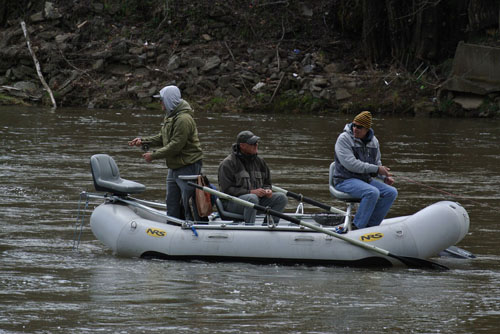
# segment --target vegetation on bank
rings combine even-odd
[[[203,110],[305,112],[335,111],[354,112],[360,109],[370,109],[379,112],[415,114],[417,109],[429,114],[457,113],[452,103],[435,104],[436,90],[448,75],[457,44],[461,40],[495,46],[499,43],[499,5],[497,1],[479,0],[425,0],[403,1],[339,0],[294,1],[290,0],[237,0],[233,1],[187,0],[182,1],[162,0],[43,1],[7,0],[0,4],[0,27],[3,32],[0,66],[0,85],[10,85],[22,81],[37,82],[32,62],[18,28],[21,19],[27,22],[47,80],[60,104],[94,107],[116,107],[121,108],[156,107],[149,94],[168,82],[180,85],[184,93]],[[498,108],[499,101],[494,98],[481,108],[487,111]],[[218,57],[213,68],[207,68],[207,59]]]

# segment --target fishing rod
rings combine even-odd
[[[418,185],[447,195],[455,198],[459,198],[465,200],[467,200],[480,206],[488,206],[487,204],[478,202],[472,199],[468,198],[448,192],[428,185],[422,183],[414,180],[413,179],[398,175],[393,175],[397,178],[401,178],[402,179]]]

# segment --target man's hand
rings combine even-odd
[[[271,189],[267,189],[259,188],[257,189],[253,189],[249,192],[252,194],[256,194],[259,197],[271,197],[272,195],[272,191]]]
[[[379,166],[378,169],[378,174],[384,176],[388,177],[392,177],[393,176],[391,172],[390,174],[390,168],[383,166]]]
[[[391,185],[395,182],[394,178],[389,176],[390,177],[386,177],[384,180],[384,184],[385,183],[389,185]]]
[[[143,157],[145,161],[150,162],[152,162],[153,161],[152,154],[151,152],[147,152],[143,154],[142,157]]]
[[[136,138],[128,142],[128,145],[131,146],[141,146],[142,142],[142,139],[138,137],[139,138]]]

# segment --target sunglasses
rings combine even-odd
[[[366,127],[356,124],[353,123],[353,128],[363,129]]]

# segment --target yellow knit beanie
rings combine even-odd
[[[353,121],[362,126],[368,129],[370,129],[372,125],[372,116],[370,112],[368,111],[363,111],[356,116]]]

